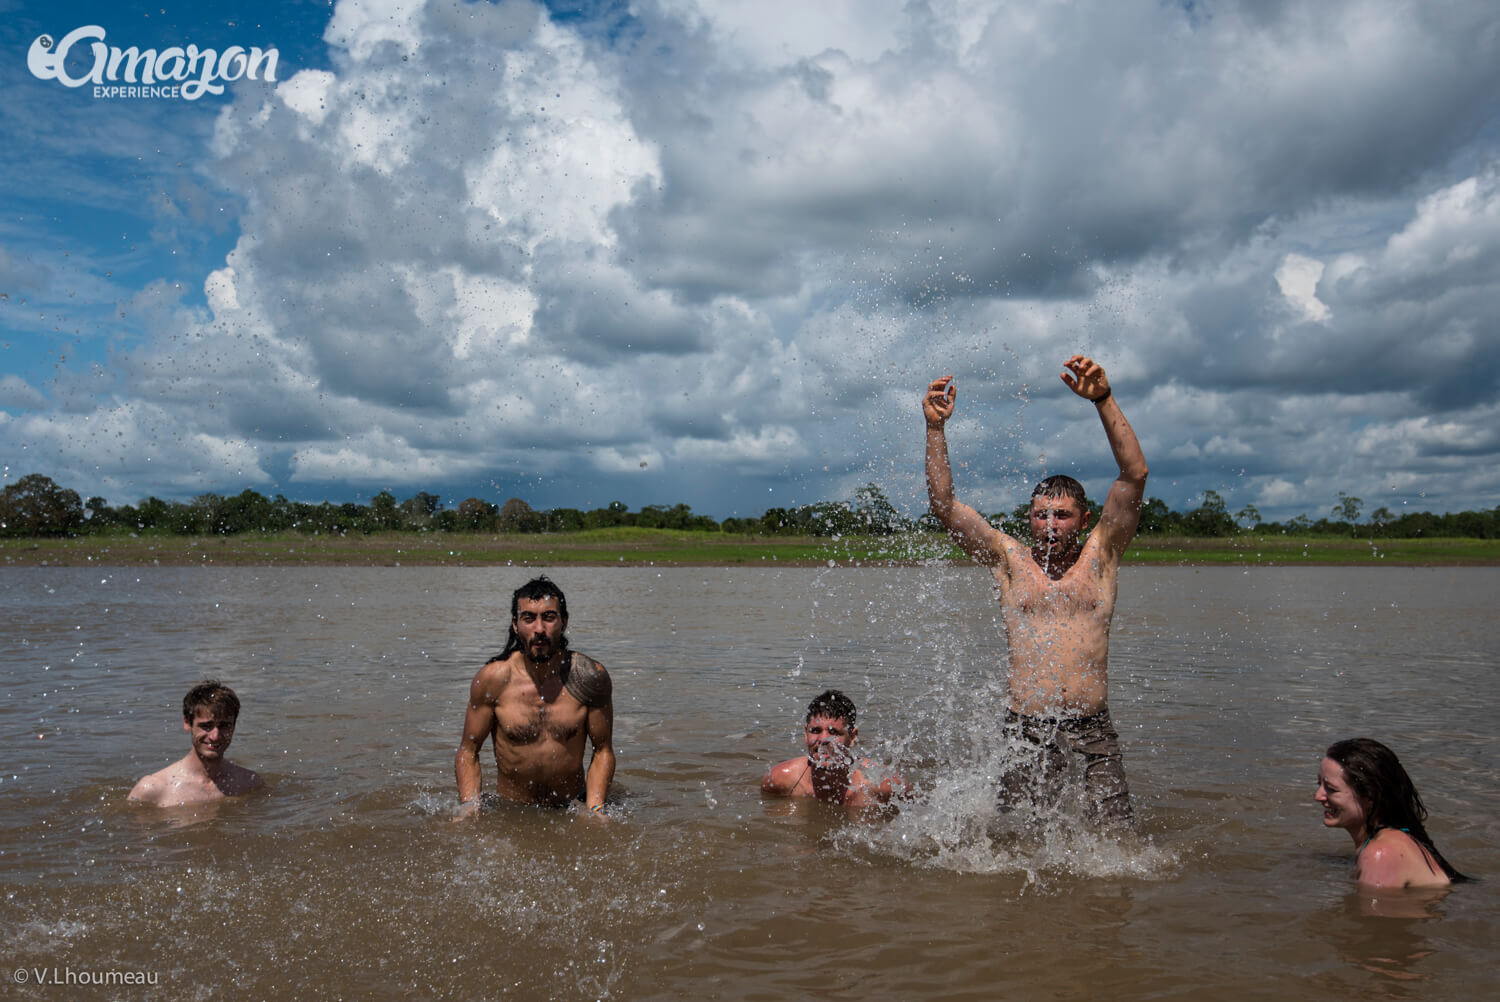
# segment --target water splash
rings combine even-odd
[[[1043,804],[1022,803],[1002,811],[999,795],[1003,775],[1037,755],[1036,747],[1001,727],[1008,706],[1003,628],[991,588],[974,588],[976,571],[951,569],[938,560],[893,574],[887,587],[908,592],[898,599],[872,595],[871,604],[913,610],[906,663],[890,666],[898,677],[889,677],[876,657],[867,677],[864,704],[891,708],[889,717],[867,726],[862,717],[859,753],[871,762],[862,768],[875,781],[898,774],[913,790],[889,815],[844,826],[830,838],[839,851],[964,873],[1022,874],[1029,885],[1044,886],[1055,876],[1158,878],[1174,870],[1177,858],[1133,831],[1102,832],[1089,820],[1082,771],[1075,768],[1057,779],[1056,797]],[[820,588],[837,589],[848,579],[868,588],[868,576],[820,575]],[[857,601],[828,604],[858,610]]]

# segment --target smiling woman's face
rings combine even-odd
[[[1325,826],[1342,828],[1354,834],[1367,825],[1369,805],[1353,791],[1348,782],[1343,767],[1333,759],[1324,757],[1320,766],[1317,787],[1313,798],[1323,807],[1323,822]]]

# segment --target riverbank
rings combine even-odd
[[[180,566],[197,564],[223,566],[473,566],[514,564],[524,566],[684,566],[913,564],[934,560],[965,560],[943,537],[928,535],[847,538],[777,537],[623,527],[554,534],[375,533],[367,535],[246,534],[220,537],[121,534],[58,539],[0,539],[0,566]],[[1500,541],[1465,538],[1418,539],[1364,539],[1247,535],[1229,538],[1137,537],[1126,554],[1126,564],[1237,565],[1500,566]]]

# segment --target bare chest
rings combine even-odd
[[[507,684],[496,705],[497,732],[510,744],[531,744],[543,741],[567,743],[581,733],[588,711],[565,691],[561,681],[554,676],[539,687],[527,675],[521,674]]]
[[[1117,579],[1113,573],[1100,573],[1094,566],[1085,563],[1087,555],[1059,579],[1053,580],[1033,561],[1017,562],[1006,577],[997,576],[1001,601],[1007,614],[1026,620],[1086,619],[1107,621],[1112,616],[1117,588]]]

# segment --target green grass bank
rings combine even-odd
[[[945,538],[928,535],[847,538],[779,537],[625,527],[553,534],[381,533],[335,536],[289,533],[202,537],[121,533],[62,539],[0,539],[0,566],[289,566],[506,565],[539,566],[685,566],[913,564],[933,560],[966,560]],[[1229,538],[1137,537],[1125,557],[1126,564],[1291,566],[1295,565],[1433,566],[1500,565],[1500,541],[1468,538],[1392,539],[1292,536],[1265,537],[1247,534]]]

